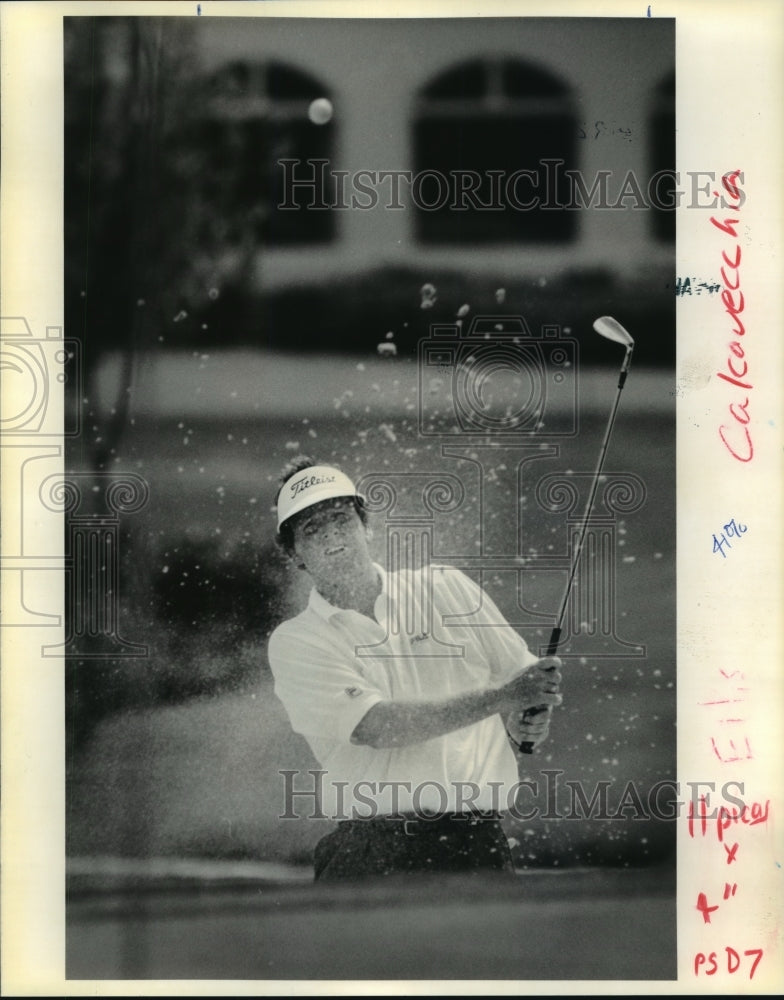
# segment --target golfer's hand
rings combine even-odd
[[[552,715],[553,707],[531,709],[527,712],[514,711],[506,718],[505,723],[507,732],[518,748],[524,744],[530,744],[532,749],[539,746],[548,737]]]
[[[551,708],[561,704],[560,683],[562,678],[560,672],[561,662],[558,657],[544,657],[514,677],[501,688],[506,714],[516,713],[521,714],[531,708]]]

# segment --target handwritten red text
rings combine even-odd
[[[721,301],[733,324],[732,333],[735,338],[729,342],[726,370],[717,372],[717,376],[741,391],[728,408],[733,422],[719,426],[720,439],[734,459],[745,463],[753,459],[754,449],[749,426],[751,421],[749,392],[754,388],[748,376],[748,365],[743,339],[747,331],[741,316],[746,306],[744,294],[741,288],[740,268],[742,256],[741,245],[736,242],[730,252],[722,251],[722,265],[720,271],[723,286]],[[722,184],[728,196],[730,208],[738,214],[743,199],[737,181],[743,181],[743,171],[737,170],[722,177]],[[740,220],[736,217],[717,218],[712,216],[710,221],[718,230],[737,241],[737,227]]]
[[[730,975],[738,972],[743,964],[742,957],[749,958],[756,956],[750,966],[748,976],[751,981],[763,954],[763,949],[747,949],[740,953],[732,947],[724,947],[725,957],[719,959],[716,952],[710,952],[707,956],[701,952],[697,953],[694,960],[694,976],[699,976],[701,972],[705,975],[710,976],[714,975],[719,969],[720,963],[723,970],[726,960],[726,970]]]

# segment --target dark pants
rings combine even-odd
[[[477,817],[467,814],[449,815],[436,818],[418,818],[406,819],[381,817],[373,819],[341,821],[336,830],[320,840],[315,848],[315,879],[320,880],[342,880],[407,873],[440,872],[450,873],[494,871],[514,873],[514,869],[509,844],[498,817]]]

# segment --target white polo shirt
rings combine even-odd
[[[351,734],[370,707],[383,700],[439,700],[501,684],[513,674],[537,661],[521,637],[508,625],[491,599],[461,571],[445,566],[387,574],[377,565],[383,589],[375,603],[375,621],[356,611],[336,608],[313,589],[306,610],[278,627],[270,638],[268,654],[277,693],[288,713],[293,729],[304,736],[325,773],[321,781],[323,812],[333,819],[362,818],[399,812],[408,813],[507,808],[509,790],[517,783],[517,764],[498,714],[437,738],[404,747],[381,749],[351,743]]]

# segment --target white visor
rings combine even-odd
[[[359,496],[353,482],[341,471],[333,467],[317,465],[309,467],[294,474],[286,481],[281,489],[277,503],[277,525],[279,530],[283,522],[304,509],[328,499]]]

